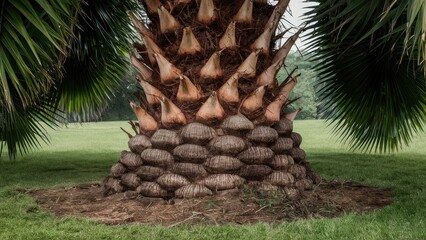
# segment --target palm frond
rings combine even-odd
[[[420,61],[417,55],[425,50],[421,46],[407,42],[406,34],[417,32],[418,28],[411,28],[407,21],[412,15],[406,2],[413,3],[417,0],[407,1],[369,1],[365,0],[351,1],[325,0],[307,0],[320,5],[314,8],[306,15],[310,19],[308,28],[312,30],[312,36],[308,48],[316,53],[313,59],[320,61],[316,68],[319,73],[320,81],[318,85],[322,109],[335,124],[334,130],[340,134],[342,138],[354,148],[366,151],[387,152],[397,150],[410,142],[414,134],[423,130],[426,113],[426,89],[423,65],[418,64],[424,61],[424,56]],[[423,16],[418,14],[413,18],[418,22]],[[415,53],[409,55],[407,51]]]
[[[63,108],[69,113],[94,116],[93,112],[103,104],[113,93],[121,78],[127,70],[127,60],[124,53],[130,40],[130,25],[125,10],[132,9],[137,5],[132,1],[123,2],[116,0],[106,1],[94,0],[86,2],[79,0],[65,0],[57,1],[49,0],[23,1],[5,0],[0,5],[0,149],[0,153],[7,146],[9,156],[13,158],[19,153],[23,154],[39,146],[41,142],[48,142],[48,137],[45,127],[55,127],[58,116],[64,114],[57,109]]]
[[[72,20],[79,4],[79,0],[69,0],[59,1],[47,0],[25,1],[3,0],[0,5],[0,144],[0,155],[4,147],[7,147],[10,158],[14,158],[18,152],[23,154],[34,148],[40,146],[40,141],[49,141],[45,127],[54,127],[56,116],[54,106],[46,96],[55,84],[55,80],[67,52],[67,44],[72,33]]]
[[[7,147],[9,158],[14,159],[18,153],[24,154],[33,149],[41,146],[41,142],[48,143],[49,139],[46,129],[57,127],[56,122],[57,114],[56,109],[51,100],[43,97],[37,103],[30,107],[24,107],[21,105],[15,105],[13,112],[5,108],[0,108],[0,157],[4,147]]]
[[[36,102],[39,96],[46,93],[54,83],[54,73],[59,69],[61,60],[66,54],[66,49],[68,40],[71,33],[71,17],[79,0],[73,0],[55,1],[49,0],[27,1],[4,0],[0,5],[1,9],[0,28],[0,92],[0,104],[8,109],[12,109],[17,105],[29,106]],[[12,97],[11,92],[16,92],[17,97]]]
[[[64,76],[61,81],[57,86],[57,93],[59,97],[59,106],[71,117],[86,120],[99,116],[100,112],[111,97],[119,88],[123,78],[129,70],[128,58],[126,54],[131,41],[133,31],[125,10],[134,9],[138,6],[136,2],[115,0],[106,1],[100,0],[93,0],[82,6],[82,13],[77,22],[78,27],[75,30],[69,53],[63,68],[63,72]]]

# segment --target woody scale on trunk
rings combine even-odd
[[[130,151],[123,151],[118,162],[112,166],[111,171],[104,182],[104,193],[109,194],[127,191],[136,191],[144,197],[189,198],[208,196],[221,191],[249,186],[263,190],[291,195],[296,195],[320,181],[320,177],[312,171],[305,159],[305,152],[300,148],[301,136],[293,131],[293,121],[300,110],[286,112],[287,106],[293,101],[288,98],[296,84],[298,76],[291,72],[285,81],[278,85],[277,73],[284,64],[286,57],[302,30],[298,30],[279,50],[274,49],[279,24],[290,0],[281,0],[274,6],[260,0],[177,0],[173,1],[145,0],[141,2],[150,21],[143,22],[132,12],[128,13],[144,44],[134,44],[137,53],[131,54],[131,61],[138,72],[137,80],[145,93],[138,103],[130,102],[138,121],[132,124],[135,134],[128,133]]]

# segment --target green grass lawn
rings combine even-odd
[[[16,192],[16,188],[50,188],[103,180],[112,164],[118,160],[120,151],[127,148],[127,136],[119,130],[120,126],[127,127],[125,122],[94,123],[81,125],[71,125],[66,128],[51,132],[52,144],[10,163],[4,155],[0,161],[0,239],[220,239],[396,239],[426,239],[426,135],[419,135],[411,146],[395,154],[385,155],[371,155],[351,152],[341,145],[336,137],[332,136],[323,121],[297,121],[294,128],[305,138],[302,144],[314,169],[327,179],[351,180],[374,186],[390,188],[395,200],[394,204],[376,212],[367,214],[347,214],[342,217],[333,219],[304,220],[273,225],[261,224],[241,226],[237,225],[215,226],[181,226],[170,228],[155,226],[125,225],[110,227],[87,219],[67,218],[58,218],[38,208],[34,200],[24,194]]]

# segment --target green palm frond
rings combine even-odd
[[[127,72],[127,59],[125,55],[132,33],[126,10],[135,8],[135,2],[114,0],[105,1],[97,0],[86,1],[78,0],[63,0],[59,1],[49,0],[25,1],[8,0],[0,2],[0,140],[0,154],[6,145],[10,158],[14,158],[19,153],[23,154],[39,146],[41,141],[49,141],[44,127],[55,127],[58,116],[68,113],[93,116],[95,111],[104,105],[105,101],[113,94],[122,76]],[[57,109],[65,109],[64,114]]]
[[[307,0],[320,5],[311,9],[307,16],[310,20],[308,28],[312,30],[312,35],[309,47],[311,51],[315,50],[315,55],[312,59],[320,61],[316,68],[319,73],[320,83],[318,84],[321,107],[335,124],[334,130],[354,148],[366,151],[387,152],[397,150],[410,142],[414,134],[423,130],[426,113],[426,88],[424,70],[424,38],[422,43],[417,37],[424,34],[425,21],[420,28],[418,23],[424,21],[424,15],[418,12],[413,16],[412,6],[421,3],[417,0],[407,1],[374,1],[364,0],[350,1],[328,0]]]
[[[0,4],[1,9],[0,24],[0,104],[8,109],[12,109],[17,105],[28,106],[36,102],[40,95],[46,93],[54,83],[54,76],[59,68],[61,60],[66,54],[67,43],[71,32],[71,19],[78,1],[74,0],[55,1],[51,0],[25,1],[5,0]],[[16,93],[18,97],[12,97],[12,92]]]
[[[101,0],[92,0],[82,6],[82,13],[77,21],[78,26],[75,30],[69,53],[63,68],[63,77],[57,87],[60,107],[71,117],[79,117],[84,120],[98,116],[99,110],[103,108],[110,98],[119,88],[119,84],[130,68],[128,62],[126,54],[131,41],[132,33],[131,25],[126,14],[126,10],[134,9],[138,6],[136,2],[130,1],[111,0],[107,1]]]
[[[48,0],[26,1],[5,0],[0,2],[0,154],[6,145],[10,158],[14,158],[18,152],[22,154],[27,152],[31,149],[40,146],[40,141],[48,141],[47,134],[44,127],[54,127],[56,117],[54,105],[45,97],[54,85],[63,61],[67,54],[68,42],[72,32],[73,17],[79,7],[79,0],[70,0],[58,1]]]
[[[9,111],[5,108],[0,108],[0,157],[4,147],[7,147],[9,158],[12,159],[16,158],[17,153],[24,154],[33,149],[39,147],[42,142],[46,143],[50,142],[46,128],[52,128],[57,126],[56,123],[57,114],[55,106],[51,104],[51,99],[43,98],[33,105],[34,106],[24,108],[24,106],[16,105],[13,111]]]

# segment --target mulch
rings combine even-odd
[[[166,200],[141,197],[135,193],[129,192],[103,197],[100,183],[87,184],[55,189],[29,190],[19,190],[35,198],[40,207],[60,217],[72,216],[92,219],[110,225],[135,223],[152,225],[175,226],[183,224],[205,224],[212,225],[233,224],[276,223],[293,221],[301,219],[332,218],[351,212],[362,213],[371,212],[391,204],[393,200],[389,189],[370,187],[352,182],[329,181],[320,183],[312,190],[304,192],[302,196],[296,199],[283,198],[277,195],[266,195],[251,189],[245,189],[241,191],[231,190],[223,192],[218,195],[195,199],[176,199]]]

